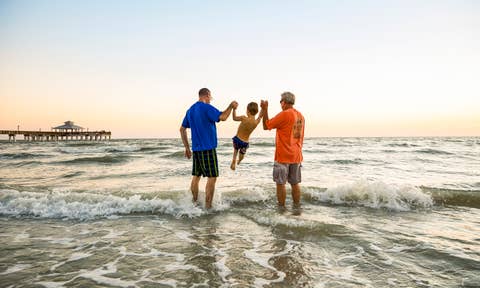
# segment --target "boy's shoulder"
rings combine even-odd
[[[254,117],[250,116],[251,117],[247,116],[241,116],[243,117],[242,120],[243,121],[255,121],[255,117],[253,116]]]

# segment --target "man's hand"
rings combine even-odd
[[[269,120],[268,111],[268,101],[266,100],[261,100],[261,105],[260,103],[261,109],[262,118],[263,128],[264,130],[268,130],[267,121]]]
[[[190,146],[188,140],[186,129],[188,129],[182,126],[180,128],[180,133],[183,144],[185,148],[184,154],[186,158],[190,159],[192,155],[192,153],[190,149]]]
[[[266,100],[261,100],[261,105],[260,103],[261,108],[265,110],[268,109],[268,101]]]
[[[184,154],[186,158],[190,159],[192,155],[192,153],[190,149],[185,149],[185,150]]]
[[[227,120],[231,112],[238,107],[238,103],[236,101],[232,101],[229,105],[225,111],[223,111],[219,118],[220,121],[224,121]]]

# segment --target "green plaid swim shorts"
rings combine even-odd
[[[200,151],[193,151],[193,160],[192,175],[196,176],[213,177],[218,177],[219,175],[217,156],[216,149]]]

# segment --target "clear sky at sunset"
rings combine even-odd
[[[243,114],[249,101],[269,100],[271,117],[280,111],[279,99],[282,91],[290,91],[297,95],[296,107],[306,117],[306,136],[480,136],[480,1],[436,1],[130,1],[16,1],[0,0],[0,129],[47,130],[68,120],[91,130],[112,130],[114,138],[161,137],[179,137],[178,130],[185,112],[197,99],[197,90],[207,86],[213,93],[213,105],[222,110],[233,100],[239,101],[239,114]],[[230,119],[217,125],[220,137],[232,137],[238,125]],[[254,137],[274,136],[273,132],[262,131],[259,127],[254,133]]]

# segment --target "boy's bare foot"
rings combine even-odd
[[[232,161],[231,166],[230,165],[231,170],[235,170],[236,168],[235,161]]]

